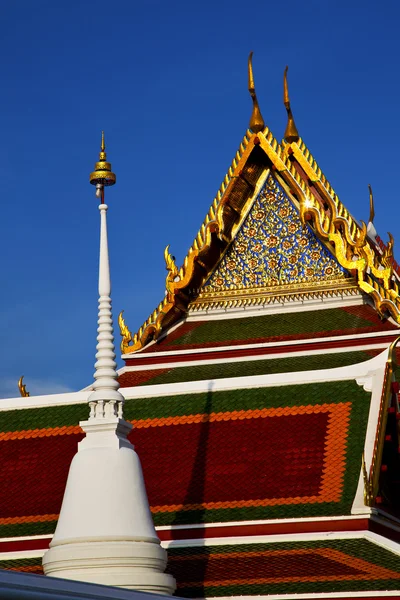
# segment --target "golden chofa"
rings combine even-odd
[[[284,105],[287,111],[287,124],[284,136],[284,140],[289,143],[295,142],[299,142],[299,134],[296,126],[294,120],[291,108],[289,96],[287,76],[288,66],[286,66],[284,73]]]
[[[248,89],[253,102],[253,107],[252,114],[250,119],[249,128],[253,133],[257,133],[261,131],[265,128],[265,124],[260,110],[256,94],[254,80],[252,64],[252,60],[253,52],[250,52],[248,60]]]
[[[116,182],[116,175],[111,170],[111,163],[107,162],[106,157],[104,137],[104,132],[102,132],[101,145],[101,149],[99,155],[99,161],[95,163],[94,171],[91,173],[89,178],[92,185],[109,186],[113,186]]]

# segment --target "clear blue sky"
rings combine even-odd
[[[88,177],[97,157],[101,129],[105,129],[108,155],[119,182],[107,193],[114,315],[124,308],[128,325],[135,331],[163,297],[165,276],[163,251],[167,242],[180,264],[205,215],[247,127],[252,105],[247,90],[247,55],[253,49],[257,91],[264,118],[277,138],[282,138],[286,116],[282,101],[282,73],[288,63],[292,105],[298,129],[338,194],[356,218],[368,220],[368,182],[374,187],[377,229],[385,240],[389,229],[400,244],[399,226],[398,151],[400,132],[398,31],[400,4],[397,0],[373,1],[312,0],[280,2],[204,0],[200,2],[153,0],[122,0],[106,1],[3,0],[1,33],[0,156],[2,218],[0,222],[1,274],[0,397],[18,395],[16,381],[22,373],[32,394],[81,389],[92,381],[97,313],[98,209]]]

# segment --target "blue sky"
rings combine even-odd
[[[247,55],[253,49],[256,86],[264,119],[278,139],[285,129],[285,112],[282,102],[282,73],[288,63],[292,106],[298,129],[338,194],[356,218],[368,220],[368,182],[374,187],[377,229],[385,240],[390,230],[399,241],[398,145],[400,136],[398,28],[400,5],[396,0],[377,1],[307,0],[276,3],[209,0],[197,4],[185,1],[75,0],[63,3],[52,0],[2,0],[0,127],[1,218],[0,225],[1,274],[0,397],[18,395],[16,383],[22,373],[32,394],[81,389],[92,381],[97,315],[98,209],[88,177],[97,157],[101,129],[105,130],[108,156],[118,177],[117,185],[107,192],[114,316],[124,309],[128,325],[135,331],[163,297],[165,277],[163,250],[168,242],[180,265],[205,215],[247,127],[252,105],[247,90]]]

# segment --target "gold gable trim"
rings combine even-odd
[[[396,322],[400,324],[400,306],[399,287],[393,276],[392,256],[383,256],[372,246],[366,235],[366,226],[360,227],[338,197],[302,140],[288,144],[284,142],[280,145],[267,126],[264,131],[256,134],[247,131],[219,190],[174,282],[170,284],[167,295],[133,337],[125,325],[121,347],[124,354],[139,350],[187,312],[190,299],[186,289],[199,290],[214,268],[226,246],[231,242],[238,225],[242,220],[263,170],[257,171],[257,161],[252,163],[252,152],[261,150],[265,153],[285,190],[299,208],[301,219],[313,228],[316,234],[330,250],[341,266],[353,273],[359,289],[371,296],[380,315],[388,311]],[[308,178],[306,182],[295,167],[295,160]],[[190,306],[196,306],[196,301],[192,301]]]
[[[323,284],[309,283],[280,285],[254,289],[241,288],[218,292],[201,292],[198,297],[189,304],[188,310],[195,312],[207,309],[225,309],[237,307],[262,306],[267,304],[280,303],[310,299],[319,299],[359,295],[359,289],[357,284],[353,278],[345,281],[341,280],[333,280]]]

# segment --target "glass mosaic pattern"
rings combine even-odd
[[[218,291],[225,289],[250,288],[299,283],[308,283],[342,279],[348,276],[347,272],[341,267],[308,227],[302,224],[298,213],[281,187],[271,175],[269,175],[252,208],[236,236],[234,241],[222,259],[216,270],[210,277],[203,288],[203,292]]]

